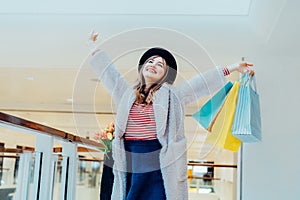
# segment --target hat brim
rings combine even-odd
[[[167,83],[168,81],[171,85],[174,82],[177,74],[177,64],[175,59],[173,55],[168,51],[162,48],[156,47],[148,50],[144,53],[140,59],[138,69],[138,71],[140,71],[145,62],[151,57],[154,56],[159,56],[163,58],[166,62],[169,67],[167,78]]]

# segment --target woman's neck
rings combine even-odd
[[[157,83],[152,81],[154,80],[150,80],[145,78],[145,84],[144,91],[146,92],[150,90],[150,89]]]
[[[152,85],[152,84],[147,83],[149,84],[146,83],[144,90],[144,92],[149,92],[150,88],[151,90]]]
[[[149,91],[150,87],[151,86],[147,87],[147,85],[144,89],[144,92],[147,93]]]

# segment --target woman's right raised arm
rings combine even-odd
[[[108,90],[112,97],[112,98],[116,105],[118,105],[118,102],[121,98],[124,92],[128,89],[129,85],[124,78],[119,72],[116,68],[115,66],[105,52],[101,50],[96,50],[92,55],[90,62],[90,63],[92,67],[96,73],[97,77],[104,85]]]

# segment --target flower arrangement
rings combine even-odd
[[[98,141],[104,145],[104,148],[100,148],[100,150],[104,152],[107,157],[109,152],[111,152],[112,146],[112,142],[114,138],[114,135],[115,127],[113,122],[111,122],[105,129],[100,132],[97,132],[94,136],[94,138],[97,142]]]

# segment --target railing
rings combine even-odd
[[[102,165],[103,163],[101,159],[85,158],[79,157],[80,153],[88,152],[95,153],[100,152],[96,149],[104,147],[100,143],[43,125],[0,112],[0,126],[26,133],[35,134],[36,138],[36,142],[35,147],[29,147],[22,149],[0,148],[0,158],[15,160],[18,159],[18,178],[14,177],[8,178],[8,174],[12,174],[9,168],[3,168],[3,177],[6,177],[7,187],[2,184],[2,189],[7,193],[14,193],[14,200],[73,200],[77,199],[94,200],[99,199],[99,188]],[[216,173],[211,177],[206,177],[202,174],[193,173],[188,176],[190,199],[213,199],[232,200],[237,198],[228,195],[229,191],[236,187],[233,183],[222,178],[221,174]],[[188,167],[206,167],[211,169],[222,168],[229,170],[231,174],[237,174],[237,165],[189,162]],[[54,141],[60,143],[61,147],[54,147]],[[94,196],[88,199],[87,195]],[[7,195],[4,199],[10,198]],[[9,186],[14,183],[14,187]],[[234,195],[235,191],[230,193]]]
[[[78,152],[97,152],[97,148],[103,148],[103,145],[94,141],[72,134],[37,123],[0,112],[0,126],[26,133],[35,134],[36,138],[35,149],[27,151],[8,149],[1,149],[3,153],[14,153],[17,155],[2,155],[2,157],[13,159],[19,158],[19,164],[17,181],[16,186],[16,191],[14,197],[15,200],[50,200],[54,199],[65,200],[72,200],[76,199],[76,190],[78,166],[79,166]],[[54,148],[54,141],[60,143],[62,147]],[[94,159],[86,159],[86,161],[90,162]]]
[[[99,198],[100,179],[102,174],[102,170],[103,160],[88,158],[78,158],[77,174],[76,195],[77,199],[81,199],[85,197],[84,199],[89,200],[98,200]],[[0,200],[12,199],[13,196],[16,197],[15,191],[16,187],[16,182],[19,180],[15,177],[15,173],[19,170],[19,167],[14,168],[13,166],[6,168],[0,168],[0,182],[1,180],[0,189]],[[53,181],[53,192],[52,200],[59,200],[60,189],[61,183],[61,162],[64,158],[58,154],[58,160],[57,165],[54,166],[55,170]],[[30,171],[29,188],[27,188],[28,192],[28,199],[32,199],[33,191],[33,182],[34,178],[33,176],[34,168],[33,164]],[[19,161],[20,155],[0,155],[0,158],[5,159],[5,162],[8,162],[12,164]],[[4,153],[17,154],[22,154],[23,151],[19,149],[9,149],[9,151],[6,149],[0,148],[0,153]],[[86,192],[89,192],[90,197],[86,197]],[[32,163],[32,160],[28,161]],[[80,164],[84,162],[84,165]],[[22,172],[22,167],[20,169]]]

